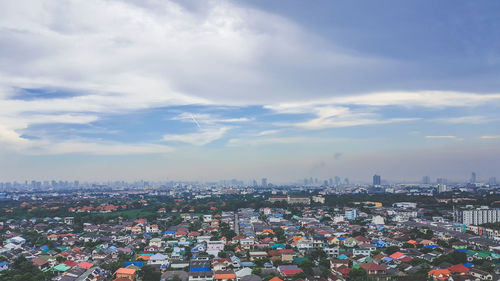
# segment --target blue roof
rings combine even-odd
[[[131,261],[127,262],[124,262],[124,266],[126,267],[132,265],[139,267],[142,267],[143,266],[143,262],[141,261]]]
[[[47,245],[44,245],[39,248],[42,250],[48,250],[49,249]]]
[[[201,266],[199,267],[190,267],[190,272],[207,272],[211,271],[210,267],[205,266]]]
[[[456,251],[462,252],[466,252],[469,250],[467,249],[456,249]]]
[[[473,264],[469,262],[462,264],[466,267],[468,267],[468,268],[473,266]]]
[[[338,259],[345,259],[348,257],[344,254],[342,254],[338,256]]]
[[[438,246],[434,245],[425,245],[424,248],[435,248]]]
[[[6,261],[2,261],[4,262],[0,262],[0,266],[4,266],[8,264],[10,264]]]

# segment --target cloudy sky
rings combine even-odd
[[[285,182],[307,177],[329,178],[338,175],[356,181],[368,181],[375,172],[393,181],[416,180],[425,175],[466,181],[474,170],[481,181],[500,174],[500,1],[314,1],[274,1],[260,0],[236,1],[96,0],[42,1],[7,0],[0,3],[0,180],[50,179],[111,180],[134,180],[193,179],[200,180],[269,178],[269,182]]]

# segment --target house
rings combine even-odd
[[[470,270],[470,274],[473,276],[482,280],[493,280],[493,275],[485,271],[474,268],[471,269]]]
[[[232,256],[231,259],[231,263],[233,267],[238,268],[242,265],[240,265],[241,260],[236,256]]]
[[[112,275],[114,275],[118,278],[122,278],[130,280],[134,280],[135,279],[136,269],[128,268],[120,268]]]
[[[323,251],[330,257],[335,257],[339,255],[339,247],[326,247],[322,249],[324,250]]]
[[[360,255],[365,256],[370,256],[370,254],[371,252],[369,248],[357,248],[353,249],[353,255],[356,256]]]
[[[45,269],[50,267],[49,261],[46,259],[38,258],[34,258],[33,260],[32,258],[32,263],[40,269]]]
[[[250,252],[249,254],[251,262],[252,261],[254,261],[256,259],[262,258],[266,258],[268,256],[267,252],[260,251],[256,251],[254,252]]]
[[[157,253],[150,257],[148,264],[157,265],[168,265],[168,258],[167,256],[160,253]]]
[[[279,266],[278,269],[279,273],[284,277],[290,277],[299,273],[300,273],[304,272],[296,265],[281,265],[283,266]]]
[[[345,259],[341,260],[342,259],[331,259],[330,262],[330,269],[333,270],[340,268],[342,266],[349,266],[349,260]]]
[[[450,275],[450,271],[447,269],[435,269],[428,272],[429,277],[430,277],[434,280],[445,281],[443,280],[448,280],[448,279]]]
[[[159,248],[161,248],[163,245],[163,241],[159,238],[154,238],[149,241],[149,246],[153,246]]]
[[[10,269],[9,268],[9,263],[6,261],[2,261],[4,262],[0,262],[0,272],[6,270]]]
[[[214,280],[236,280],[236,276],[235,272],[231,270],[226,270],[228,271],[215,271],[214,274]]]
[[[350,237],[346,239],[345,239],[343,243],[344,245],[345,246],[350,248],[355,247],[358,243],[359,242],[355,239],[351,237]]]
[[[370,262],[360,265],[360,267],[366,270],[369,276],[385,274],[387,269],[386,267],[379,265],[373,262]]]
[[[252,249],[253,248],[255,243],[254,239],[250,238],[239,239],[240,243],[240,245],[243,249],[248,250]]]
[[[223,251],[224,249],[224,245],[225,245],[224,241],[207,241],[207,253],[212,254],[215,256],[219,253],[217,252]]]
[[[281,255],[281,261],[288,262],[292,262],[294,257],[296,256],[292,249],[283,249],[279,250],[279,252]]]
[[[214,279],[214,275],[212,271],[197,271],[195,272],[189,272],[189,275],[188,280],[191,281],[211,281]]]
[[[461,275],[469,273],[470,269],[465,266],[461,264],[457,264],[447,268],[450,272],[450,273],[455,274],[459,274]]]
[[[211,271],[211,268],[210,261],[203,261],[195,260],[190,262],[190,266],[189,271],[192,272],[207,271]]]
[[[207,248],[204,244],[198,243],[200,244],[197,244],[191,248],[191,253],[195,254],[204,252],[208,249]]]

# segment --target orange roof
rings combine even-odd
[[[444,280],[448,279],[449,275],[450,275],[450,271],[447,269],[437,269],[429,271],[429,275],[431,275],[435,278],[439,279],[440,280]]]
[[[142,255],[138,257],[137,256],[137,260],[141,259],[145,261],[149,261],[150,257],[149,255]]]
[[[396,252],[389,256],[390,258],[394,259],[398,259],[403,256],[404,256],[404,254],[398,251],[399,252]]]
[[[273,278],[268,281],[283,281],[283,280],[277,277],[273,277]]]
[[[217,279],[235,279],[236,277],[234,273],[228,273],[224,274],[220,273],[221,274],[215,274],[214,278]]]
[[[456,264],[458,265],[454,265],[448,268],[449,271],[455,273],[469,273],[470,269],[461,264]]]
[[[82,262],[77,265],[78,266],[85,269],[89,269],[94,265],[88,262]]]
[[[216,271],[214,275],[214,279],[235,279],[236,277],[235,272],[231,270],[232,271]]]
[[[123,274],[134,275],[136,271],[136,269],[128,268],[120,268],[113,274]]]

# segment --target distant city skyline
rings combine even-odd
[[[346,2],[318,1],[313,5],[304,1],[179,1],[76,1],[21,0],[3,1],[0,5],[0,181],[62,179],[86,181],[175,179],[209,181],[231,178],[279,183],[315,178],[321,182],[333,180],[372,183],[374,174],[382,175],[382,180],[421,182],[427,175],[432,182],[471,181],[473,172],[477,173],[474,181],[487,182],[500,177],[500,41],[498,33],[500,2],[414,1]]]

